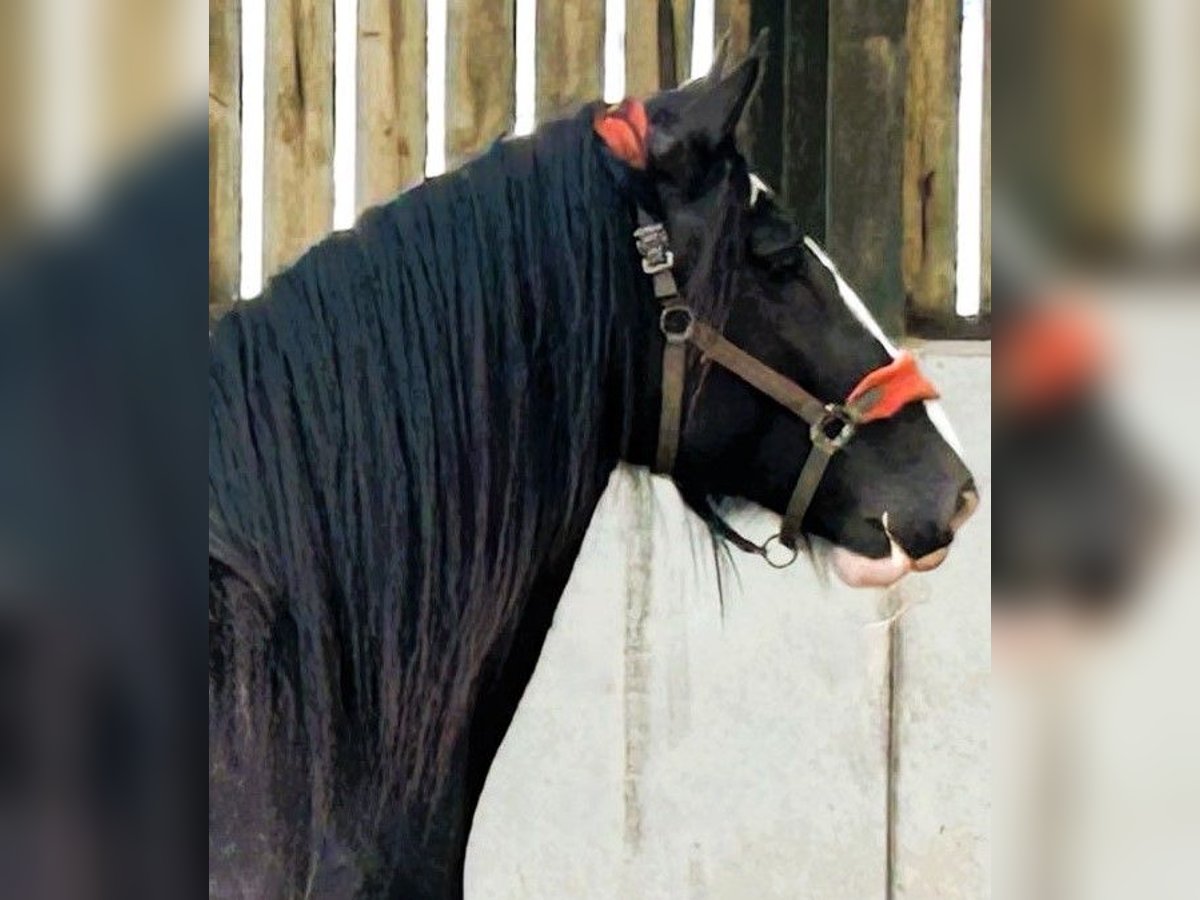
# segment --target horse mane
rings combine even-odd
[[[210,600],[210,715],[241,749],[284,741],[311,787],[314,817],[354,780],[367,782],[380,810],[395,798],[431,802],[450,765],[487,658],[502,648],[538,567],[569,544],[582,515],[584,526],[628,435],[631,385],[613,377],[628,370],[639,327],[653,328],[653,301],[632,250],[632,201],[614,180],[616,169],[592,133],[590,110],[575,118],[547,124],[529,138],[498,141],[476,160],[364,213],[352,231],[330,235],[219,323],[210,341],[210,564],[254,588],[236,593],[215,590]]]
[[[592,132],[593,106],[524,138],[498,141],[482,157],[365,212],[352,231],[332,234],[271,280],[261,297],[239,305],[217,325],[210,342],[210,766],[268,757],[284,768],[295,806],[282,810],[294,854],[311,853],[316,829],[342,808],[355,818],[339,826],[367,834],[392,825],[398,809],[431,811],[462,751],[475,693],[491,667],[503,660],[538,568],[580,540],[609,475],[630,439],[636,360],[657,323],[657,307],[630,240],[637,201],[655,211],[657,199],[646,176],[617,164]],[[714,239],[698,249],[687,293],[696,310],[719,324],[740,251],[739,197],[721,196]]]

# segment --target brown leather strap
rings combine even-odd
[[[828,447],[814,444],[806,460],[789,501],[783,520],[779,536],[782,543],[790,549],[796,549],[803,530],[802,526],[803,520],[835,450]]]
[[[660,474],[671,474],[679,443],[686,365],[686,343],[669,341],[665,344],[662,361],[662,394],[660,412],[658,444],[654,471]]]
[[[693,323],[691,342],[697,346],[706,357],[717,363],[767,395],[811,425],[822,420],[825,415],[825,405],[790,379],[753,357],[732,343],[707,323],[698,320]]]

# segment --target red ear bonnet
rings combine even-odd
[[[644,105],[636,99],[628,98],[618,104],[598,112],[594,121],[594,130],[617,157],[634,168],[644,169],[647,164],[647,148],[648,120]]]

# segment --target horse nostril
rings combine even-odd
[[[949,524],[950,531],[956,531],[972,516],[979,504],[979,495],[972,482],[961,491],[957,501],[956,510]]]

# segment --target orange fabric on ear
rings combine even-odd
[[[594,122],[594,130],[617,157],[632,167],[642,169],[647,166],[647,137],[649,124],[644,105],[636,99],[628,98],[618,105],[597,113]]]
[[[868,402],[859,412],[859,421],[866,422],[889,417],[911,402],[939,398],[938,390],[921,374],[913,355],[903,350],[891,363],[870,372],[852,390],[846,401],[848,405],[860,399]]]

